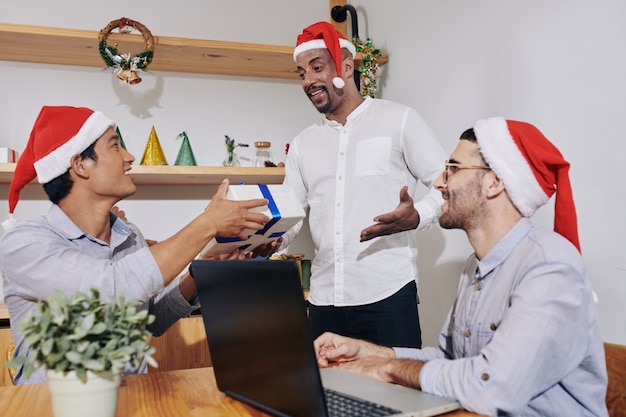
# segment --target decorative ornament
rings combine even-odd
[[[196,160],[188,139],[187,133],[183,130],[176,138],[176,140],[182,138],[183,140],[181,147],[179,151],[176,159],[174,165],[185,166],[197,166]]]
[[[250,145],[243,143],[236,143],[234,139],[232,139],[227,135],[225,135],[225,144],[227,152],[227,158],[223,161],[222,166],[239,166],[239,162],[234,151],[238,147],[247,147]]]
[[[142,157],[140,165],[168,165],[157,135],[154,126],[152,126],[151,132]]]
[[[381,51],[373,47],[371,40],[368,38],[364,43],[360,38],[356,37],[351,41],[355,45],[356,51],[362,53],[363,65],[356,70],[361,73],[361,85],[360,92],[361,96],[367,96],[374,97],[377,90],[377,84],[376,75],[379,69],[378,61],[377,57],[381,56]]]
[[[108,25],[99,32],[99,52],[106,65],[106,69],[112,69],[114,74],[125,83],[134,84],[141,82],[141,78],[137,74],[138,70],[146,71],[153,58],[154,43],[152,35],[148,28],[136,21],[123,17],[119,19],[111,21]],[[129,53],[123,55],[118,52],[116,43],[112,46],[107,45],[107,37],[116,28],[120,34],[126,34],[132,32],[135,28],[142,34],[147,48],[142,52],[133,56]]]
[[[118,136],[120,140],[120,145],[121,145],[123,149],[127,150],[127,149],[120,131],[118,126],[116,126],[116,133]]]

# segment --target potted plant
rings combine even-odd
[[[157,367],[156,361],[151,356],[156,350],[148,344],[152,334],[145,327],[155,320],[146,310],[137,311],[137,301],[127,300],[121,295],[107,303],[103,302],[97,289],[92,287],[90,295],[79,292],[69,297],[59,290],[46,301],[39,301],[37,305],[38,314],[30,313],[20,324],[30,349],[27,356],[16,357],[7,363],[7,368],[24,365],[23,372],[27,379],[38,367],[45,366],[52,399],[55,417],[86,415],[103,417],[116,415],[117,397],[122,371],[128,364],[136,370],[144,359],[151,365]]]
[[[223,161],[222,165],[228,167],[238,166],[239,162],[235,153],[235,149],[238,147],[248,147],[249,145],[245,143],[238,143],[227,135],[225,135],[225,144],[227,152],[227,158]]]

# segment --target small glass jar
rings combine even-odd
[[[272,153],[270,148],[271,146],[271,142],[265,141],[255,141],[254,145],[256,149],[253,165],[255,167],[264,167],[269,166],[265,163],[269,161],[272,167],[273,163]]]

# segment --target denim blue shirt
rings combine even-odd
[[[607,378],[602,338],[599,331],[592,293],[581,256],[574,246],[557,233],[535,229],[529,219],[524,218],[480,261],[472,254],[463,269],[455,302],[442,329],[439,348],[416,350],[395,348],[397,356],[428,361],[420,373],[420,385],[425,392],[455,398],[468,410],[494,416],[608,416],[605,401]]]
[[[163,276],[144,238],[134,225],[124,222],[111,214],[112,229],[110,245],[85,233],[56,205],[52,205],[48,213],[32,220],[20,222],[4,234],[0,240],[0,272],[2,276],[5,299],[9,312],[16,356],[26,356],[29,348],[18,325],[29,311],[35,311],[37,300],[46,299],[58,288],[69,295],[78,291],[88,293],[93,286],[99,289],[103,300],[122,294],[128,299],[136,299],[142,303],[140,308],[147,308],[157,319],[148,328],[157,336],[163,333],[178,319],[189,315],[197,306],[194,299],[192,305],[181,295],[177,279],[164,289]],[[42,382],[46,380],[43,368],[25,381],[19,368],[14,383],[19,384]],[[145,372],[147,368],[145,363],[137,370],[126,369],[126,372]]]

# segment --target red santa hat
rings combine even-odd
[[[100,112],[89,109],[63,106],[44,106],[37,117],[31,132],[29,140],[17,163],[10,186],[8,200],[11,218],[8,223],[2,223],[9,226],[14,222],[12,216],[18,201],[20,192],[27,184],[37,177],[39,183],[45,184],[66,172],[69,168],[72,157],[84,151],[111,127],[116,125]]]
[[[563,157],[559,150],[533,125],[523,122],[507,120],[500,117],[479,120],[473,128],[481,154],[492,169],[503,181],[509,197],[521,214],[526,217],[532,216],[538,208],[547,203],[552,195],[556,193],[555,201],[554,230],[569,240],[580,250],[577,227],[577,217],[568,173],[570,165]]]
[[[303,30],[302,34],[297,37],[297,45],[294,51],[294,62],[297,56],[303,52],[313,49],[327,49],[335,62],[337,75],[333,80],[333,85],[337,88],[341,89],[346,85],[342,77],[342,71],[341,67],[342,61],[342,48],[348,49],[354,58],[356,54],[356,47],[348,40],[328,22],[321,21],[311,25]]]

